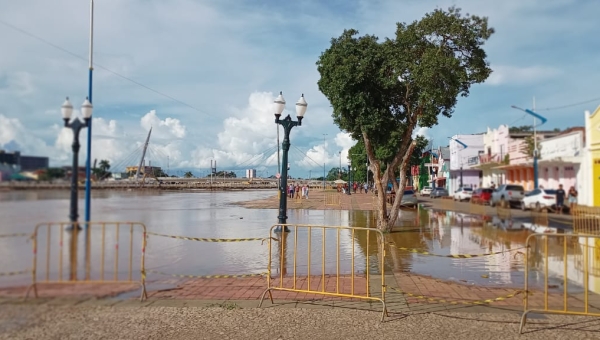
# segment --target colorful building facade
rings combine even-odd
[[[461,185],[474,188],[481,187],[481,171],[478,167],[479,163],[479,157],[484,153],[483,134],[469,134],[467,135],[455,135],[451,138],[449,146],[450,155],[449,182],[448,190],[450,194],[456,191]]]
[[[581,203],[592,206],[600,206],[600,105],[592,114],[588,110],[585,114],[586,140],[586,145],[587,153],[586,157],[588,172],[588,182],[586,186],[588,191],[588,197],[587,201],[580,200]]]
[[[575,127],[562,132],[558,136],[545,139],[540,142],[540,158],[538,162],[538,183],[545,188],[550,189],[557,189],[561,183],[566,191],[573,186],[579,193],[579,201],[584,202],[588,200],[588,193],[586,189],[586,177],[587,173],[585,165],[585,128],[581,127]]]

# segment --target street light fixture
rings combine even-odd
[[[339,166],[338,175],[338,179],[341,179],[342,177],[341,159],[341,155],[342,151],[339,151]]]
[[[90,122],[93,110],[93,107],[88,98],[86,97],[81,109],[81,113],[84,119],[83,123],[79,118],[76,118],[71,121],[71,117],[73,112],[73,107],[68,97],[67,97],[61,108],[61,111],[64,122],[64,126],[71,129],[73,132],[73,141],[72,145],[73,157],[71,184],[70,207],[70,213],[69,217],[72,224],[70,228],[82,229],[77,225],[78,213],[78,155],[80,148],[79,136],[81,129],[88,127]]]
[[[534,120],[533,127],[534,132],[533,136],[534,142],[533,159],[534,185],[534,189],[538,189],[538,165],[539,151],[537,147],[536,120],[537,119],[541,120],[540,126],[547,122],[546,118],[529,109],[524,109],[514,105],[511,105],[511,108],[519,110],[524,112],[532,116]]]
[[[296,104],[297,121],[293,121],[288,114],[284,119],[280,119],[282,113],[286,103],[281,91],[279,95],[274,102],[275,114],[275,123],[281,125],[284,130],[284,138],[282,144],[283,153],[282,156],[281,179],[279,190],[280,190],[280,200],[278,221],[280,225],[276,228],[275,232],[281,232],[283,227],[283,232],[290,232],[286,225],[287,221],[287,197],[286,192],[287,188],[288,166],[288,153],[291,145],[289,137],[292,128],[296,126],[300,126],[305,113],[307,109],[307,103],[304,98],[303,94]]]
[[[460,183],[459,188],[462,188],[463,186],[463,160],[461,156],[460,159]],[[463,150],[467,148],[468,146],[464,143],[457,139],[453,137],[446,137],[454,141],[460,145],[463,146]]]

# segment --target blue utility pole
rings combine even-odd
[[[87,139],[87,149],[86,172],[85,201],[85,223],[90,221],[91,215],[91,160],[92,154],[91,150],[92,140],[92,120],[90,119],[87,123],[88,132]],[[92,98],[93,52],[93,23],[94,1],[90,0],[90,16],[89,47],[88,90],[88,99],[90,103],[93,103]],[[87,231],[88,226],[88,222],[85,225]]]
[[[537,136],[536,134],[537,126],[540,126],[547,122],[546,118],[533,111],[534,110],[525,109],[512,105],[511,107],[518,110],[522,111],[534,117],[534,125],[533,123],[534,134],[533,136],[534,140],[533,163],[534,189],[537,189],[539,186],[539,182],[538,165],[539,151],[537,147]],[[541,123],[536,126],[536,119],[539,119]],[[534,104],[535,106],[535,101]]]

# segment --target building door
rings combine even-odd
[[[600,158],[596,159],[594,159],[593,170],[593,180],[592,189],[594,193],[593,205],[596,206],[600,206]]]

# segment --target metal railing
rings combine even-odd
[[[267,272],[267,287],[261,296],[259,307],[261,307],[267,293],[273,303],[273,291],[304,293],[335,297],[377,301],[383,304],[381,320],[387,315],[385,296],[386,291],[384,262],[385,254],[385,245],[383,233],[379,230],[367,228],[359,228],[336,226],[324,226],[287,224],[290,233],[274,234],[279,225],[272,226],[270,230],[269,247],[269,258]],[[366,239],[364,275],[356,272],[357,265],[355,251],[358,235],[362,233]],[[341,237],[342,232],[349,233],[349,244],[345,245],[350,249],[349,268],[342,269],[341,249],[342,243]],[[370,252],[377,256],[377,264],[381,278],[379,287],[371,287],[370,258]],[[376,249],[370,249],[370,237],[377,237],[377,244]],[[292,261],[292,275],[288,275],[287,262]],[[273,246],[275,235],[280,238],[276,244],[276,250]],[[288,235],[292,237],[288,255]],[[273,277],[274,269],[278,271],[278,275]],[[302,269],[306,271],[306,275],[299,273]],[[273,257],[278,261],[273,263]],[[349,266],[345,262],[344,267]],[[272,255],[275,250],[276,256]]]
[[[600,235],[600,207],[591,207],[587,206],[577,205],[572,209],[571,213],[573,221],[573,229],[575,233],[587,234],[592,235]]]
[[[325,192],[324,195],[325,205],[328,206],[341,206],[341,194],[336,192],[335,193]]]
[[[527,239],[526,244],[527,248],[526,267],[524,271],[525,277],[525,293],[523,308],[523,312],[519,329],[520,334],[526,324],[528,313],[538,313],[589,316],[600,316],[600,312],[590,310],[591,294],[596,302],[598,297],[590,289],[591,276],[598,272],[600,249],[596,249],[600,244],[600,236],[592,235],[562,234],[532,234]],[[542,301],[533,301],[529,277],[535,266],[541,266],[543,271],[544,279],[542,290]],[[583,285],[583,292],[571,288],[576,282]],[[550,284],[549,280],[551,275],[561,280],[558,284]],[[569,262],[574,267],[570,269]]]
[[[38,297],[37,287],[41,284],[77,284],[116,283],[120,284],[133,283],[139,283],[141,290],[140,300],[147,298],[145,282],[146,277],[145,266],[146,226],[138,222],[59,222],[37,224],[32,235],[33,245],[32,284],[26,291],[25,299],[33,289],[34,296]],[[134,259],[139,256],[139,267],[134,269]],[[106,271],[112,261],[112,271]],[[139,247],[139,253],[134,253],[135,246]],[[81,264],[83,264],[83,275],[81,275]]]

